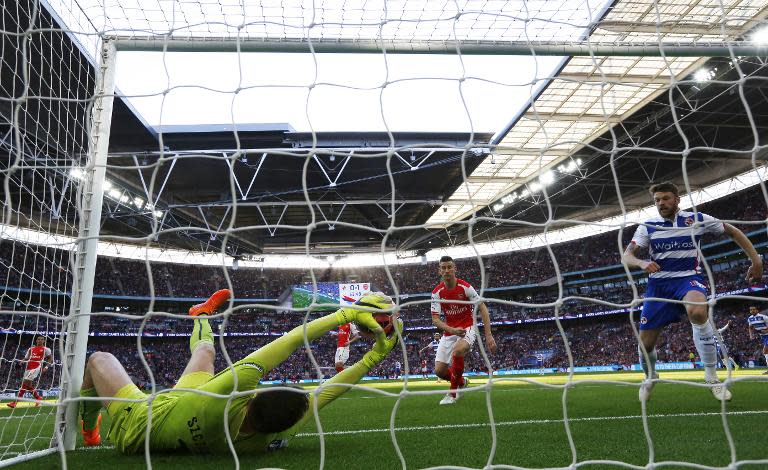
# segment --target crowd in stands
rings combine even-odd
[[[493,327],[499,351],[489,357],[493,370],[537,368],[542,366],[566,371],[570,364],[564,344],[567,339],[575,366],[614,365],[626,368],[637,362],[637,342],[627,315],[614,315],[586,320],[566,320],[561,323],[565,336],[561,334],[554,322]],[[141,351],[158,387],[171,387],[181,374],[189,357],[188,336],[192,323],[177,321],[172,332],[182,336],[141,338]],[[337,338],[329,334],[312,343],[311,350],[320,369],[315,368],[302,347],[277,368],[266,375],[264,380],[292,381],[332,376]],[[746,320],[747,303],[731,301],[716,310],[716,326],[721,327],[730,322],[730,326],[723,335],[730,354],[738,364],[745,366],[752,360],[757,367],[764,364],[759,340],[750,340]],[[150,376],[140,359],[137,337],[89,337],[89,353],[98,350],[111,352],[119,359],[135,382],[146,389],[151,386]],[[691,328],[686,320],[664,330],[658,344],[659,362],[685,362],[695,350],[691,337]],[[3,387],[8,390],[18,386],[24,367],[19,361],[31,343],[31,336],[4,335],[0,375],[6,382]],[[412,322],[410,318],[405,318],[405,341],[408,367],[412,374],[419,374],[420,360],[425,358],[432,373],[434,356],[431,349],[418,354],[431,340],[433,329],[408,329]],[[224,343],[229,357],[234,362],[276,338],[279,333],[273,335],[224,337]],[[393,378],[395,361],[407,364],[399,345],[394,353],[372,371],[370,375]],[[267,323],[249,321],[244,314],[229,319],[226,331],[241,332],[254,328],[264,328]],[[487,367],[477,346],[467,357],[466,370],[486,373]],[[371,346],[371,341],[364,339],[352,344],[349,365],[360,359]],[[303,316],[283,314],[284,319],[278,327],[283,332],[301,323]],[[216,344],[217,350],[216,371],[224,369],[227,365],[217,336]],[[55,384],[60,369],[56,366],[41,378],[43,384]],[[49,336],[48,344],[57,358],[59,343],[55,336]],[[215,331],[219,331],[220,320],[212,320]],[[536,362],[539,355],[545,357],[543,365]]]
[[[228,286],[222,267],[196,266],[167,263],[152,263],[101,256],[97,263],[95,294],[145,297],[153,294],[158,297],[205,297],[214,290]],[[0,286],[59,292],[67,292],[71,284],[69,252],[52,248],[9,241],[0,245]],[[485,287],[491,288],[542,283],[555,277],[555,266],[546,247],[483,257]],[[561,273],[568,273],[620,264],[621,249],[631,240],[635,226],[624,229],[620,245],[617,231],[551,246]],[[256,269],[243,267],[239,269],[226,268],[237,298],[278,298],[292,285],[304,283],[309,279],[309,271],[300,269]],[[767,213],[764,199],[759,187],[754,187],[700,206],[699,210],[723,219],[735,221],[765,221]],[[390,272],[400,293],[412,294],[430,292],[436,281],[437,263],[431,262],[426,264],[389,266]],[[395,292],[384,268],[367,267],[356,269],[333,268],[314,271],[317,282],[356,280],[372,283],[376,288],[389,293]],[[479,289],[482,278],[480,266],[476,259],[456,260],[459,276],[471,280]],[[764,224],[740,224],[745,231],[765,230]],[[710,237],[705,243],[716,240]]]
[[[103,336],[90,337],[89,348],[110,351],[121,360],[137,383],[147,386],[150,377],[138,357],[136,333],[142,331],[142,352],[159,386],[170,386],[178,378],[189,354],[185,334],[191,327],[189,320],[156,313],[148,317],[135,307],[128,311],[100,312],[92,317],[90,330]],[[67,300],[59,294],[71,290],[71,269],[68,251],[10,241],[0,243],[0,302],[4,310],[37,311],[58,314],[67,311]],[[156,297],[204,298],[217,289],[227,286],[223,268],[150,262],[151,279],[146,263],[116,258],[100,257],[97,264],[95,294],[146,297],[154,291]],[[636,343],[626,313],[596,319],[563,321],[575,365],[628,364],[636,363]],[[499,350],[490,360],[494,369],[529,367],[531,357],[544,354],[547,367],[565,368],[569,365],[563,338],[552,321],[496,327]],[[241,309],[227,318],[225,343],[231,359],[236,360],[304,321],[305,314],[276,309]],[[541,283],[555,277],[555,267],[546,248],[541,248],[483,258],[485,288],[494,288]],[[617,231],[551,247],[562,274],[619,264],[621,248],[626,245],[634,232],[634,226],[626,229],[619,245]],[[13,334],[13,330],[51,332],[51,341],[63,327],[61,320],[43,315],[0,315],[0,327],[5,328],[0,376],[6,378],[5,390],[17,387],[23,369],[18,363],[32,337]],[[514,322],[553,317],[556,308],[539,306],[557,301],[557,286],[506,292],[486,291],[493,322]],[[304,270],[268,270],[239,268],[226,270],[238,298],[278,299],[292,285],[305,283],[309,274]],[[625,276],[610,278],[622,269],[607,272],[563,277],[563,297],[578,296],[619,304],[628,304],[634,296]],[[761,191],[756,187],[698,207],[702,211],[727,220],[766,221],[766,207]],[[418,351],[429,342],[432,331],[428,302],[406,306],[401,312],[408,329],[406,341],[407,362],[413,372],[420,363]],[[422,265],[390,266],[390,271],[400,293],[411,294],[401,298],[401,302],[420,300],[412,294],[428,293],[438,281],[436,262]],[[723,309],[718,316],[719,327],[728,319],[733,321],[725,339],[738,363],[762,359],[757,341],[748,341],[742,306],[734,310]],[[314,272],[318,281],[364,281],[390,294],[393,290],[384,268],[355,269],[330,269]],[[685,361],[693,348],[687,321],[666,331],[659,343],[660,361]],[[717,293],[745,287],[746,257],[712,262]],[[319,376],[304,352],[297,352],[265,378],[279,380],[313,378]],[[315,342],[312,350],[324,376],[331,373],[335,348],[334,337],[329,336]],[[580,299],[567,298],[559,309],[560,316],[599,312],[618,308]],[[481,288],[481,272],[477,259],[457,260],[458,275]],[[391,375],[394,361],[406,362],[400,350],[372,372],[377,375]],[[468,359],[467,370],[487,370],[476,349]],[[350,363],[363,355],[369,345],[363,342],[353,345]],[[766,230],[762,224],[736,224],[747,232]],[[56,367],[41,380],[55,384]],[[638,297],[644,293],[644,279],[637,280]],[[222,355],[218,355],[217,370],[227,366]],[[578,282],[605,275],[606,280],[584,283]],[[737,246],[725,245],[717,250],[727,251]]]

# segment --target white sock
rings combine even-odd
[[[657,351],[655,348],[648,353],[648,357],[649,361],[647,363],[644,355],[642,350],[643,346],[639,344],[638,349],[640,363],[642,368],[645,373],[646,378],[652,378],[655,373],[655,365],[657,361]],[[650,369],[648,363],[650,361]]]
[[[768,354],[764,354],[764,355],[766,362],[767,367],[768,365]]]
[[[710,322],[708,321],[703,324],[699,325],[692,323],[693,336],[695,347],[704,366],[705,374],[705,380],[709,382],[718,380],[716,371],[717,359],[717,354],[714,337],[714,331]]]

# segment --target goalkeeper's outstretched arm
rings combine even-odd
[[[393,332],[385,341],[378,341],[373,345],[372,349],[365,354],[361,360],[318,387],[319,393],[310,395],[310,403],[306,413],[299,422],[286,432],[288,436],[294,435],[313,417],[314,409],[313,401],[317,399],[317,410],[321,409],[345,393],[369,373],[369,371],[386,358],[398,342],[398,332]],[[401,335],[403,330],[403,321],[397,318],[395,324]]]

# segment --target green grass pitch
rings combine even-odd
[[[395,404],[394,435],[407,468],[454,466],[481,468],[488,464],[527,467],[567,467],[573,462],[563,418],[563,408],[565,376],[540,377],[531,376],[522,381],[518,378],[494,384],[489,396],[485,388],[468,393],[454,406],[439,406],[440,394],[447,386],[433,381],[409,381],[408,391],[416,393],[390,397],[381,395],[379,391],[397,394],[403,390],[401,381],[366,384],[372,389],[351,391],[321,412],[325,446],[324,469],[396,469],[402,467],[391,438],[390,421]],[[620,461],[643,467],[649,462],[649,452],[637,397],[639,373],[577,374],[565,397],[577,462],[596,462],[579,468],[622,468],[597,462],[604,460]],[[731,462],[731,454],[721,414],[721,404],[715,400],[707,389],[687,383],[663,383],[656,386],[647,411],[655,462],[689,462],[712,467],[727,467]],[[742,371],[734,375],[741,380],[731,387],[735,397],[727,406],[727,421],[734,440],[736,459],[740,461],[764,460],[740,465],[740,469],[768,469],[768,376],[759,375],[763,371]],[[257,456],[240,456],[240,468],[278,468],[295,469],[320,468],[321,443],[314,425],[310,425],[283,450]],[[82,469],[99,468],[146,469],[145,456],[121,456],[105,442],[103,448],[77,450],[67,454],[68,468]],[[152,467],[156,469],[216,469],[235,468],[232,455],[204,456],[152,454]],[[53,469],[62,467],[59,455],[55,454],[11,467],[21,469]],[[661,372],[662,379],[691,381],[701,378],[701,371]],[[488,399],[492,405],[496,444],[492,454],[493,435],[488,412]],[[34,421],[34,426],[53,425],[50,417],[44,424],[40,418]],[[475,379],[472,387],[485,386],[485,380]],[[619,384],[597,383],[604,380],[623,382]],[[684,468],[669,464],[661,468]]]

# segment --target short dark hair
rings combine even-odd
[[[296,388],[292,390],[279,389],[275,390],[265,389],[261,390],[248,402],[247,418],[252,429],[256,432],[264,434],[278,433],[288,429],[299,421],[305,414],[309,407],[309,399],[304,389]]]
[[[678,186],[673,183],[669,181],[666,181],[652,185],[649,189],[649,193],[653,194],[657,192],[669,192],[673,193],[675,197],[679,197],[679,190]]]
[[[440,263],[447,262],[454,262],[454,260],[452,257],[448,255],[445,255],[441,257],[439,261]]]

